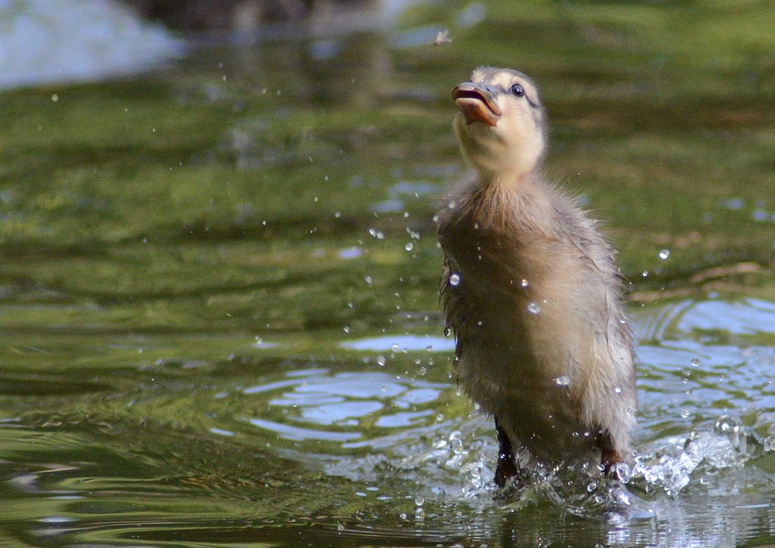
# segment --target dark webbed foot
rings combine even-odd
[[[519,471],[516,465],[511,443],[507,435],[496,418],[495,423],[499,447],[498,460],[494,480],[496,485],[500,488],[504,487],[510,478],[514,477],[519,475]]]

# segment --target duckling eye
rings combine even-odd
[[[525,92],[523,87],[519,84],[513,84],[511,87],[511,92],[517,97],[521,97],[525,95]]]

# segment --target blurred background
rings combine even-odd
[[[0,0],[0,494],[0,539],[9,545],[278,546],[758,546],[775,543],[775,414],[775,31],[773,0],[358,0],[135,0]],[[457,389],[437,293],[442,258],[432,221],[442,191],[467,173],[451,130],[451,89],[480,64],[518,68],[538,81],[552,128],[545,174],[580,199],[619,251],[637,345],[641,406],[628,503],[611,510],[612,487],[588,478],[550,478],[512,500],[493,499],[492,477],[497,448],[492,426]]]

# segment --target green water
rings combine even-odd
[[[485,3],[485,21],[467,29],[455,25],[464,3],[417,6],[392,33],[193,49],[186,58],[150,74],[110,83],[12,91],[0,95],[0,471],[0,538],[6,545],[250,546],[752,546],[772,543],[775,524],[775,389],[770,385],[775,357],[775,33],[774,2],[585,2]],[[593,498],[602,488],[587,484],[578,493],[537,489],[518,500],[493,500],[491,480],[497,446],[491,426],[456,389],[436,293],[441,263],[432,221],[437,195],[466,171],[451,131],[451,90],[480,62],[520,68],[540,84],[552,129],[547,172],[603,220],[630,285],[632,321],[638,343],[641,413],[634,443],[645,460],[629,487],[634,500],[629,510],[611,513]],[[414,28],[431,23],[450,29],[452,43],[434,48],[428,39],[408,48]],[[704,456],[687,471],[688,484],[675,479],[697,453]]]

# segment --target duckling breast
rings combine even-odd
[[[439,238],[447,259],[441,294],[447,320],[456,337],[456,374],[465,391],[532,452],[545,460],[552,460],[568,452],[590,447],[603,429],[629,432],[634,404],[634,382],[628,330],[611,328],[611,320],[617,325],[624,316],[620,307],[619,284],[611,250],[580,211],[552,189],[536,182],[518,190],[511,189],[508,198],[495,199],[475,184],[458,193],[455,200],[461,207],[446,208],[439,215]],[[615,395],[622,405],[610,403]],[[617,421],[627,423],[618,429]]]

